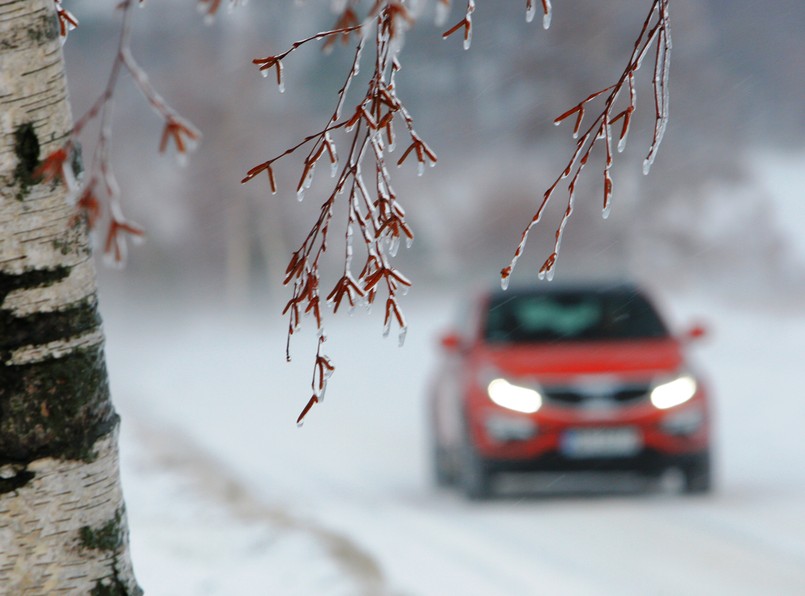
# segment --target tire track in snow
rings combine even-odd
[[[327,554],[357,586],[356,596],[376,596],[390,593],[383,572],[374,557],[344,535],[317,524],[313,521],[292,515],[283,508],[266,504],[223,463],[206,451],[180,430],[163,424],[158,426],[142,417],[127,411],[125,423],[128,430],[143,447],[154,466],[169,472],[173,472],[190,482],[199,498],[222,508],[236,519],[251,524],[263,524],[282,531],[306,533],[321,545]]]

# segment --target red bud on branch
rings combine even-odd
[[[160,153],[164,153],[167,148],[169,141],[173,140],[175,147],[180,155],[186,154],[189,149],[192,149],[194,142],[200,138],[200,133],[193,127],[189,123],[182,121],[177,117],[173,116],[167,117],[159,148]]]
[[[79,22],[75,16],[62,6],[61,0],[55,0],[57,14],[59,26],[59,34],[63,41],[66,39],[70,31],[74,30],[78,27]]]

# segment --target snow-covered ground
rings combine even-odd
[[[453,295],[419,287],[406,299],[411,327],[404,349],[381,337],[378,316],[346,318],[331,324],[328,347],[337,367],[325,402],[313,410],[304,428],[293,423],[308,394],[312,331],[303,332],[292,364],[284,364],[284,322],[273,307],[230,315],[199,307],[173,308],[145,300],[132,313],[132,298],[104,303],[113,393],[123,417],[123,473],[132,531],[132,546],[138,577],[149,595],[255,594],[342,595],[385,594],[409,596],[587,594],[805,594],[805,406],[801,370],[805,315],[739,310],[700,296],[667,296],[673,321],[682,326],[694,318],[707,320],[712,332],[694,354],[711,382],[716,408],[718,482],[715,495],[698,498],[678,496],[671,489],[639,493],[624,479],[601,480],[594,491],[561,477],[552,491],[534,492],[529,482],[510,484],[502,498],[478,505],[429,485],[423,397],[436,352],[434,339],[447,323]]]

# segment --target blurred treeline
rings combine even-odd
[[[242,187],[238,181],[251,166],[280,153],[307,134],[319,130],[328,117],[352,55],[352,46],[339,46],[326,55],[312,43],[285,60],[286,92],[280,95],[272,77],[262,79],[250,59],[284,51],[294,40],[331,27],[334,17],[327,1],[252,2],[206,26],[191,0],[152,1],[137,14],[132,51],[163,97],[204,132],[204,140],[185,168],[157,153],[162,125],[128,81],[120,88],[116,108],[114,157],[128,215],[147,228],[150,241],[130,255],[129,274],[184,283],[214,297],[241,298],[254,290],[278,287],[290,252],[302,241],[329,186],[322,169],[301,205],[293,191],[301,171],[300,159],[292,155],[276,168],[281,191],[273,197],[262,178]],[[753,162],[759,152],[803,152],[805,125],[805,9],[800,0],[779,0],[768,6],[751,0],[674,0],[671,7],[673,42],[670,127],[651,174],[645,178],[640,170],[653,131],[652,64],[648,58],[639,74],[638,111],[625,153],[616,158],[614,208],[608,221],[601,220],[601,160],[590,162],[560,254],[557,279],[586,275],[636,276],[650,283],[719,284],[728,292],[745,293],[763,287],[795,293],[805,287],[803,259],[787,245]],[[429,6],[420,0],[422,15],[406,37],[397,91],[415,118],[417,131],[441,157],[438,166],[418,178],[411,163],[396,171],[396,187],[417,234],[413,247],[398,257],[399,266],[420,280],[492,279],[508,259],[546,187],[565,166],[572,150],[571,123],[555,128],[552,119],[594,91],[609,85],[622,71],[649,5],[648,0],[555,0],[552,28],[525,23],[523,1],[478,1],[471,51],[463,51],[458,36],[443,41]],[[74,111],[81,114],[103,87],[116,44],[116,18],[113,0],[64,2],[82,21],[66,46]],[[566,195],[559,193],[515,274],[522,281],[533,279],[549,250]],[[462,18],[464,3],[455,4],[448,26]],[[333,239],[341,237],[342,222],[334,222]],[[333,246],[331,259],[341,260],[342,250]]]

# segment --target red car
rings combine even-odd
[[[681,470],[686,493],[704,493],[711,489],[709,410],[706,389],[685,361],[683,349],[688,342],[704,334],[702,327],[694,327],[682,336],[673,336],[647,297],[634,285],[597,285],[561,286],[551,283],[536,289],[514,289],[479,296],[462,315],[458,328],[442,337],[444,357],[432,388],[429,407],[435,477],[439,485],[457,484],[469,499],[488,497],[496,473],[522,471],[632,471],[656,477],[669,468]]]

